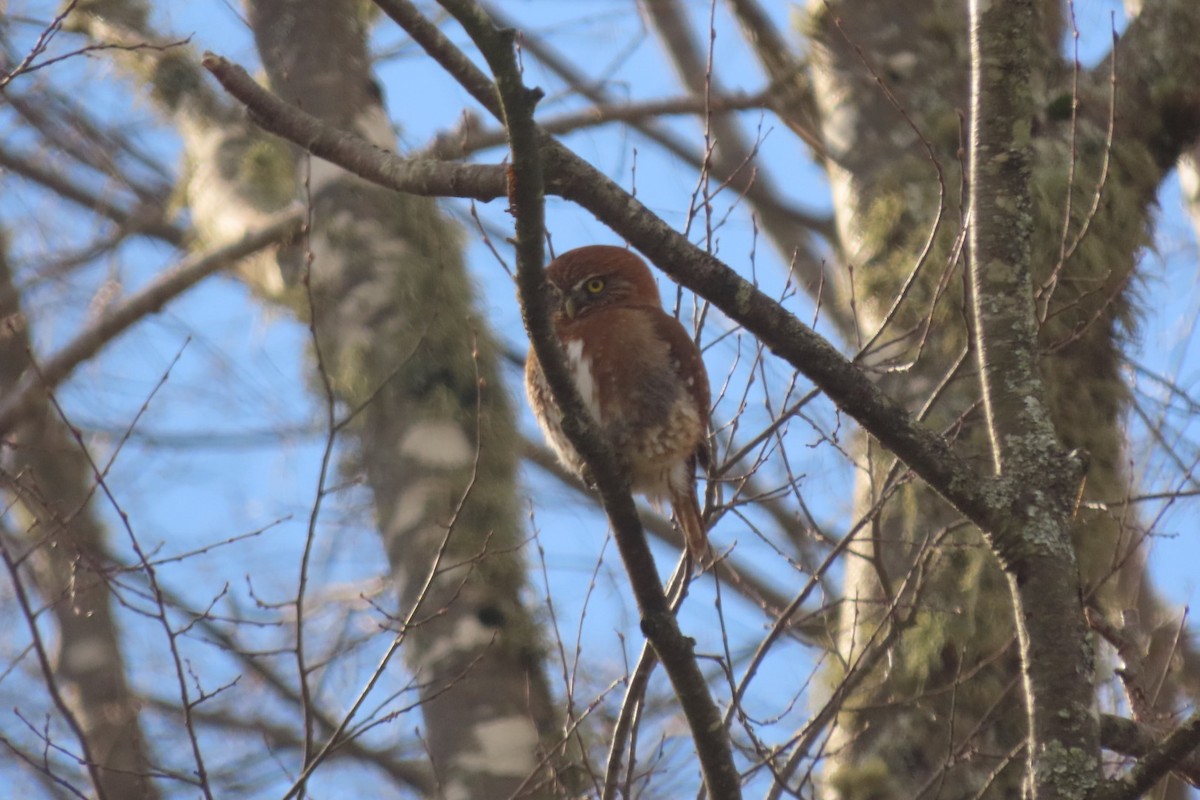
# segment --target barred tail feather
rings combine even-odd
[[[676,520],[683,532],[687,549],[696,570],[704,571],[713,565],[715,557],[707,539],[707,535],[701,514],[694,483],[689,482],[686,489],[671,489],[670,500]]]

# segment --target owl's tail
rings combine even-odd
[[[715,557],[708,540],[699,505],[694,481],[688,481],[686,488],[671,488],[670,500],[676,520],[683,532],[687,549],[691,557],[695,570],[704,571],[714,564]]]

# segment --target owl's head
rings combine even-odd
[[[547,284],[552,291],[551,305],[556,314],[575,319],[600,308],[618,306],[662,306],[657,286],[648,267],[640,257],[623,248],[605,245],[593,245],[567,251],[551,262],[546,271]]]

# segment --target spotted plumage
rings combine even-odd
[[[545,276],[551,295],[554,328],[564,348],[571,373],[584,402],[628,471],[632,489],[657,502],[669,500],[694,562],[703,566],[712,561],[695,489],[696,463],[707,465],[710,392],[708,379],[698,348],[680,322],[663,310],[658,290],[648,267],[638,256],[619,247],[591,246],[568,251],[550,263]],[[561,430],[561,415],[554,403],[532,349],[526,361],[526,389],[532,407],[551,447],[570,470],[586,479],[585,465]]]

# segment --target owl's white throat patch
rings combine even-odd
[[[577,388],[585,405],[595,420],[601,419],[599,398],[596,383],[593,375],[591,358],[583,352],[583,340],[575,339],[566,343],[566,354]]]

